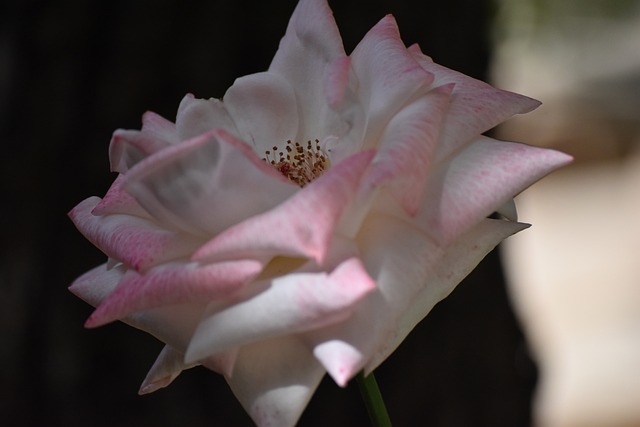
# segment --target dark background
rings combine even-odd
[[[89,331],[81,326],[92,309],[65,289],[76,276],[104,261],[104,256],[79,235],[65,213],[88,195],[103,195],[114,177],[108,170],[107,146],[115,128],[139,128],[142,112],[152,110],[174,120],[179,101],[187,91],[203,98],[220,97],[236,77],[267,69],[296,1],[174,1],[170,0],[50,1],[5,0],[0,7],[0,203],[0,418],[5,426],[243,426],[252,424],[220,376],[200,368],[184,372],[170,387],[141,398],[135,393],[162,345],[150,336],[120,323]],[[396,426],[464,427],[469,426],[513,427],[529,425],[529,405],[536,370],[528,358],[526,346],[509,308],[497,255],[493,254],[447,300],[439,304],[376,374]],[[386,12],[395,14],[406,44],[418,42],[437,62],[482,79],[490,56],[488,34],[491,12],[488,1],[472,0],[431,1],[385,0],[360,2],[333,0],[332,5],[348,51]],[[367,426],[367,419],[355,384],[342,390],[326,377],[299,423],[303,426]]]

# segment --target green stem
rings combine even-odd
[[[368,376],[365,377],[364,372],[360,371],[357,376],[358,385],[370,418],[374,427],[391,427],[392,425],[388,414],[381,394],[372,371]]]

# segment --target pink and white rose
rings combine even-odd
[[[119,174],[103,199],[90,196],[69,213],[81,233],[108,256],[108,261],[78,278],[69,289],[96,308],[85,325],[93,328],[118,319],[152,334],[166,344],[140,389],[145,394],[169,384],[182,370],[199,364],[224,375],[236,396],[257,424],[290,425],[296,422],[326,371],[342,387],[360,370],[371,371],[384,361],[423,317],[459,283],[498,242],[528,226],[515,220],[512,197],[571,158],[562,153],[483,137],[482,133],[515,115],[536,109],[538,101],[493,87],[434,63],[415,45],[405,48],[392,15],[381,19],[347,57],[329,7],[324,0],[300,0],[268,71],[239,78],[221,99],[183,98],[174,123],[150,112],[144,113],[142,131],[116,130],[109,148],[111,168]],[[488,219],[497,210],[504,219]]]

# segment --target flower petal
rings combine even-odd
[[[168,261],[187,256],[202,243],[200,239],[187,235],[162,228],[145,219],[127,215],[116,215],[96,216],[91,213],[100,200],[98,197],[90,197],[79,204],[68,214],[80,232],[92,243],[110,257],[122,262],[139,271],[144,271],[154,266]]]
[[[351,258],[344,261],[331,273],[294,272],[274,279],[266,290],[242,302],[237,303],[221,311],[215,311],[211,314],[205,314],[193,337],[185,358],[187,362],[199,360],[209,355],[257,341],[316,328],[344,320],[350,315],[358,301],[375,289],[375,284],[368,275],[357,258]]]
[[[238,134],[241,139],[253,146],[257,154],[261,156],[268,150],[272,150],[274,145],[282,147],[289,140],[295,140],[298,129],[298,107],[293,89],[287,81],[278,74],[265,72],[247,76],[237,79],[224,95],[224,102],[227,109],[233,118],[238,130]]]
[[[102,199],[94,208],[91,213],[94,215],[101,216],[112,214],[123,214],[136,216],[148,219],[152,219],[149,215],[129,193],[125,191],[123,186],[125,179],[123,174],[119,174],[116,178],[107,192]]]
[[[295,337],[284,337],[251,344],[242,348],[238,355],[232,376],[227,380],[233,392],[258,427],[275,426],[294,426],[299,418],[325,373],[324,369],[314,358],[308,348]]]
[[[192,335],[205,308],[204,303],[168,306],[135,313],[121,320],[125,323],[151,334],[163,342],[180,351],[186,351],[189,339]],[[124,276],[127,270],[126,266],[120,264],[112,268],[108,268],[106,263],[93,269],[76,279],[69,288],[72,293],[93,306],[98,306],[116,287],[119,282]]]
[[[367,128],[362,149],[368,149],[376,146],[381,133],[390,120],[418,91],[428,89],[433,80],[433,75],[425,71],[416,61],[413,55],[408,52],[401,39],[395,19],[391,15],[387,15],[371,29],[357,46],[351,56],[352,60],[352,66],[358,78],[360,94],[367,113]]]
[[[182,371],[198,365],[199,364],[188,364],[184,363],[184,353],[166,344],[148,373],[139,390],[140,395],[154,392],[169,385]],[[237,353],[235,349],[224,353],[210,357],[202,361],[202,365],[213,371],[226,376],[231,376]]]
[[[120,282],[117,287],[98,307],[86,322],[86,327],[97,327],[126,316],[131,313],[161,306],[188,303],[227,297],[235,292],[258,275],[263,267],[263,262],[255,260],[237,260],[205,265],[181,262],[163,265],[141,274],[134,271],[129,271]]]
[[[144,160],[127,173],[125,187],[151,215],[162,222],[195,235],[214,235],[244,219],[273,208],[297,191],[298,187],[288,181],[272,167],[257,157],[250,147],[223,130],[219,129],[170,147]]]
[[[203,262],[226,259],[262,257],[266,255],[297,256],[312,258],[321,263],[324,258],[331,239],[343,211],[354,195],[361,177],[375,152],[369,151],[356,154],[333,167],[279,206],[261,215],[257,215],[226,230],[197,250],[191,259]]]
[[[428,92],[404,107],[391,119],[382,136],[379,150],[364,181],[363,187],[374,188],[385,182],[391,181],[390,193],[398,200],[407,213],[414,216],[421,205],[422,196],[430,170],[431,163],[438,141],[440,130],[440,126],[447,112],[452,85],[447,85]]]
[[[448,114],[443,125],[440,142],[435,158],[437,162],[442,161],[463,148],[477,136],[503,122],[514,115],[529,112],[538,107],[541,102],[528,97],[492,87],[486,83],[449,69],[433,62],[430,58],[422,53],[418,45],[412,45],[408,50],[424,70],[435,76],[433,86],[439,86],[447,84],[455,84]]]
[[[485,219],[450,246],[439,248],[422,236],[423,242],[418,244],[410,252],[405,249],[409,240],[418,232],[415,228],[402,226],[394,230],[389,228],[384,233],[392,232],[394,236],[378,235],[373,238],[384,240],[388,245],[386,250],[378,246],[372,246],[376,241],[362,242],[370,245],[371,251],[364,255],[367,266],[379,266],[381,272],[374,276],[379,282],[378,286],[385,299],[384,306],[373,307],[373,314],[385,309],[396,313],[392,326],[382,329],[383,334],[379,336],[377,349],[367,363],[365,371],[370,372],[386,359],[401,343],[415,326],[425,317],[436,304],[450,294],[453,290],[477,265],[493,248],[506,238],[530,226],[526,224],[503,220]],[[379,229],[375,224],[370,224]]]
[[[473,227],[483,219],[502,207],[512,198],[534,182],[561,166],[565,165],[571,161],[571,157],[556,151],[514,143],[499,141],[486,137],[479,137],[461,153],[445,164],[441,164],[430,178],[423,198],[424,202],[422,208],[415,218],[417,225],[438,241],[446,243],[452,242],[455,238]]]
[[[344,67],[346,57],[339,32],[331,11],[326,1],[302,0],[298,4],[289,22],[285,35],[282,39],[278,50],[269,68],[269,72],[275,73],[283,77],[293,87],[298,103],[300,121],[299,126],[302,132],[298,134],[296,139],[302,141],[320,139],[327,134],[327,130],[333,128],[328,124],[335,119],[329,103],[341,98],[335,95],[343,89],[337,88],[333,84],[346,85],[345,73],[338,73],[341,78],[335,79],[327,78],[336,74],[331,73]],[[326,90],[329,85],[330,91]]]
[[[143,126],[141,131],[123,130],[116,130],[113,135],[109,149],[109,156],[112,171],[116,171],[120,173],[124,173],[144,158],[167,147],[177,141],[177,134],[175,125],[171,122],[152,112],[146,112],[142,117]]]
[[[197,99],[191,94],[187,94],[182,100],[178,109],[176,121],[176,131],[180,141],[188,140],[196,137],[215,129],[223,129],[236,136],[238,132],[233,120],[229,114],[223,102],[217,99],[212,98],[208,99]]]
[[[165,345],[158,357],[145,378],[137,394],[143,395],[151,393],[167,386],[184,370],[198,365],[196,364],[184,364],[184,354],[170,346]]]

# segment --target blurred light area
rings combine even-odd
[[[521,220],[533,223],[532,228],[510,239],[502,248],[513,303],[527,335],[533,356],[541,370],[534,406],[537,427],[623,427],[640,426],[640,223],[640,104],[640,0],[497,0],[497,16],[494,35],[495,53],[492,69],[493,83],[499,87],[528,95],[544,102],[535,112],[513,119],[497,131],[497,137],[557,148],[571,154],[577,159],[573,165],[548,177],[517,198]]]

